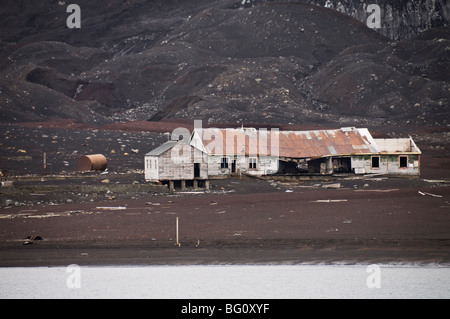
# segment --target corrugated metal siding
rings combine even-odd
[[[199,139],[198,135],[201,135],[206,152],[211,155],[231,155],[262,156],[266,155],[283,157],[288,158],[314,158],[327,156],[376,153],[377,149],[376,145],[367,130],[351,128],[351,129],[326,130],[308,131],[278,131],[235,129],[205,129],[196,131],[195,141]]]

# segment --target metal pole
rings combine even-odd
[[[176,244],[179,248],[180,245],[179,240],[179,217],[176,217]]]
[[[43,166],[44,171],[43,173],[45,177],[47,174],[47,163],[46,158],[46,154],[44,151],[43,156]]]

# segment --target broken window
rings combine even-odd
[[[407,168],[408,166],[408,156],[399,156],[399,167],[402,168]]]
[[[249,158],[249,169],[256,169],[257,167],[257,159],[255,158]]]
[[[228,159],[227,157],[223,157],[221,160],[221,166],[222,170],[224,168],[228,168]]]
[[[372,159],[371,167],[374,168],[380,168],[380,157],[378,156],[373,156]]]

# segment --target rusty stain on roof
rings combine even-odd
[[[202,138],[203,144],[208,154],[217,155],[274,156],[289,158],[313,158],[329,156],[378,153],[376,144],[367,129],[348,128],[332,130],[300,131],[289,131],[245,129],[214,129],[208,128],[198,132]]]

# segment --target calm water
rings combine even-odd
[[[270,299],[329,298],[450,298],[450,267],[439,266],[389,265],[380,265],[370,268],[366,265],[281,265],[227,266],[160,266],[134,267],[62,267],[0,268],[0,298],[161,298],[165,299],[198,298]]]

